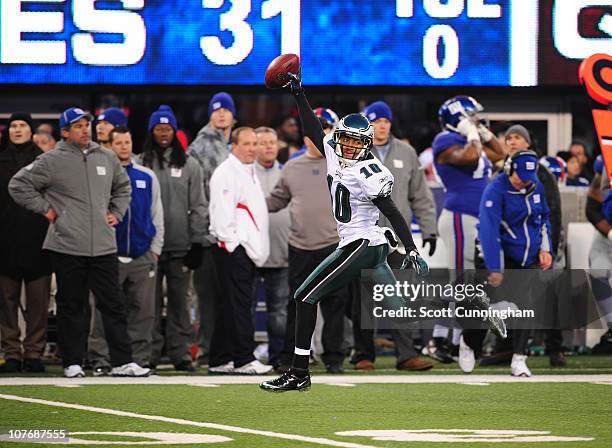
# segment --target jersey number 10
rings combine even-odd
[[[333,181],[333,177],[330,175],[327,176],[328,187],[330,191],[334,213],[336,220],[342,223],[346,223],[350,222],[352,215],[352,211],[350,205],[350,191],[345,186],[340,183],[336,186],[336,191],[332,194],[331,190]]]

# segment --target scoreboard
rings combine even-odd
[[[95,0],[0,0],[0,84],[217,85],[261,85],[267,63],[279,54],[291,52],[301,56],[305,85],[386,86],[532,86],[559,82],[564,74],[550,69],[550,62],[560,58],[576,74],[573,64],[593,53],[612,51],[612,0]]]

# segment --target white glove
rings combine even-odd
[[[478,130],[476,126],[470,118],[464,117],[459,122],[457,126],[457,131],[462,135],[469,141],[475,140],[480,141],[480,138]]]
[[[482,143],[487,143],[492,140],[495,136],[486,126],[481,123],[479,123],[477,127],[478,132],[480,139]]]

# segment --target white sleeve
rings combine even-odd
[[[359,178],[361,182],[361,188],[364,199],[371,200],[380,197],[385,197],[391,195],[394,179],[392,173],[377,160],[373,160],[361,168]]]
[[[232,182],[231,176],[226,173],[221,173],[218,168],[213,174],[210,181],[210,201],[209,205],[210,227],[210,233],[216,237],[221,245],[231,252],[239,245],[237,230],[237,223],[236,210],[237,200],[236,182]]]

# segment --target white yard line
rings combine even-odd
[[[380,448],[374,446],[343,442],[333,440],[324,438],[312,437],[246,428],[221,424],[194,421],[169,417],[141,414],[105,408],[95,407],[62,402],[45,400],[18,396],[14,395],[0,394],[0,399],[10,400],[56,407],[66,408],[111,415],[134,418],[153,421],[157,421],[174,424],[212,429],[230,432],[256,435],[261,436],[309,443],[329,446],[347,448]]]
[[[442,383],[510,383],[569,382],[591,383],[596,382],[612,382],[612,375],[608,374],[578,375],[535,375],[529,378],[522,378],[513,377],[509,374],[505,375],[378,375],[315,375],[311,378],[314,384],[415,384]],[[53,385],[57,386],[64,385],[228,385],[249,384],[254,385],[273,377],[270,376],[242,376],[232,375],[226,376],[217,375],[213,376],[153,376],[146,378],[92,377],[79,378],[43,377],[24,377],[0,378],[0,386]]]

